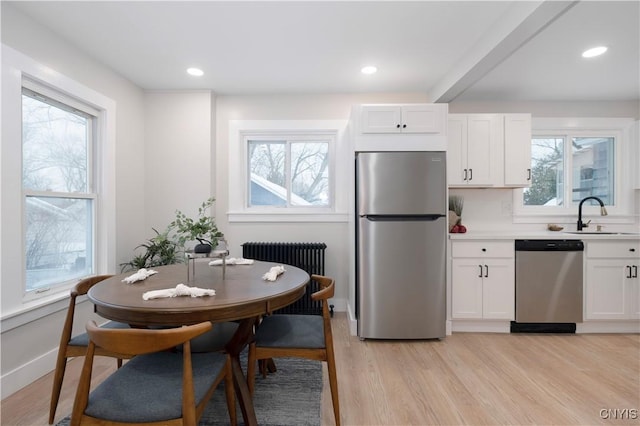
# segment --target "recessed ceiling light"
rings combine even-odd
[[[193,76],[200,76],[204,75],[204,73],[201,69],[197,68],[188,68],[187,71],[187,73]]]
[[[582,57],[586,58],[590,58],[595,57],[601,55],[607,51],[607,47],[603,46],[598,46],[600,47],[595,47],[587,50],[582,53]]]
[[[366,66],[361,69],[361,73],[369,75],[377,72],[377,67],[373,66]]]

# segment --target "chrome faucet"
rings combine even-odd
[[[585,224],[582,220],[582,207],[584,202],[591,199],[595,200],[599,203],[601,207],[600,211],[601,216],[606,216],[608,213],[606,209],[602,200],[597,197],[593,196],[588,196],[590,197],[586,197],[580,201],[578,213],[577,230],[580,231],[587,226],[590,221]]]

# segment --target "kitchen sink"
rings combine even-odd
[[[564,233],[568,234],[581,235],[640,235],[640,234],[636,233],[628,232],[617,232],[595,231],[565,231]]]

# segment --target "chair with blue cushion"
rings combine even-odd
[[[218,386],[224,379],[230,422],[233,426],[237,423],[234,390],[229,356],[220,352],[192,353],[190,340],[212,329],[212,323],[206,322],[177,328],[159,329],[107,329],[96,326],[95,322],[91,321],[85,326],[90,340],[78,386],[71,417],[70,425],[117,425],[130,424],[161,425],[197,425],[209,401]],[[128,355],[132,358],[90,392],[93,361],[97,348]],[[182,351],[175,351],[177,345],[182,345]]]
[[[49,416],[49,424],[53,424],[57,407],[59,400],[68,358],[84,356],[86,352],[88,344],[88,337],[86,333],[82,333],[74,337],[72,335],[75,309],[77,297],[86,294],[93,285],[108,278],[112,277],[112,275],[99,275],[83,279],[77,283],[70,293],[69,305],[60,341],[54,376]],[[103,325],[103,327],[112,328],[129,328],[128,324],[113,321],[109,321]],[[123,356],[118,356],[100,349],[96,351],[96,355],[112,356],[117,358],[117,367],[121,366]]]
[[[261,372],[265,378],[267,369],[264,361],[279,357],[295,357],[328,362],[327,366],[333,406],[336,425],[340,426],[340,417],[337,378],[328,300],[335,295],[335,281],[331,278],[312,274],[311,279],[319,284],[320,289],[311,295],[312,300],[322,302],[322,315],[309,315],[277,314],[264,317],[256,328],[254,339],[249,346],[247,375],[249,391],[254,394],[256,362],[261,362]]]

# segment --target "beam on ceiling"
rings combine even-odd
[[[449,103],[483,77],[559,17],[580,1],[539,1],[537,2],[516,2],[494,27],[473,46],[444,78],[429,92],[429,98],[432,102]]]

